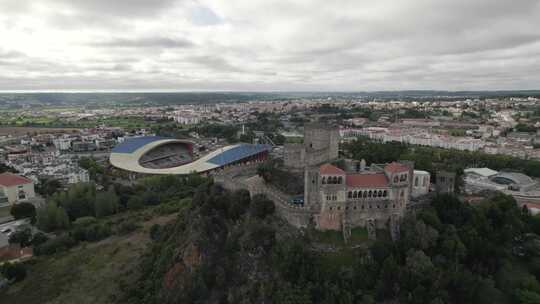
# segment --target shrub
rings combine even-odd
[[[72,237],[68,235],[63,235],[56,238],[47,241],[41,245],[34,248],[34,253],[37,255],[48,255],[56,253],[65,251],[76,245],[76,241]]]
[[[0,268],[0,273],[9,280],[11,281],[12,280],[16,282],[23,280],[26,276],[26,269],[24,265],[20,263],[11,263],[7,262],[9,263],[4,263]]]
[[[36,215],[36,209],[34,205],[30,203],[24,202],[22,203],[16,204],[11,207],[10,212],[10,213],[16,220],[26,218],[30,218],[35,219]]]
[[[138,225],[132,220],[128,220],[123,222],[118,226],[117,231],[118,234],[123,235],[128,234],[134,231],[138,228]]]
[[[88,217],[83,217],[79,218],[73,222],[73,224],[75,227],[79,226],[84,227],[92,225],[96,223],[97,223],[97,219],[95,217],[87,216]]]
[[[150,231],[150,238],[155,241],[159,239],[161,232],[161,226],[159,224],[155,224],[151,226]]]
[[[143,208],[144,206],[144,204],[143,199],[139,196],[133,196],[128,200],[127,207],[130,210],[139,210]]]
[[[20,230],[15,232],[10,236],[8,240],[10,244],[18,244],[22,247],[26,247],[31,244],[30,243],[32,238],[32,233],[30,229],[23,229],[25,230]]]
[[[172,203],[163,204],[156,207],[155,212],[156,213],[160,215],[172,214],[173,213],[177,212],[181,209],[181,205],[178,203],[170,202]]]
[[[263,219],[268,215],[269,215],[273,214],[275,210],[275,206],[273,202],[265,197],[266,196],[259,195],[255,196],[254,195],[251,205],[251,214],[256,217]]]
[[[40,232],[37,232],[33,237],[31,243],[32,246],[36,247],[41,245],[48,241],[49,239],[44,233]]]
[[[112,234],[110,227],[106,225],[100,224],[95,224],[87,226],[79,226],[75,227],[71,233],[72,237],[77,241],[98,241],[104,239]]]

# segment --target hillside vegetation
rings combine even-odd
[[[539,220],[517,206],[512,197],[495,195],[478,206],[470,206],[451,196],[442,196],[435,199],[433,207],[420,213],[416,219],[409,217],[403,222],[400,241],[393,242],[386,238],[380,238],[367,249],[363,246],[348,247],[320,246],[310,233],[300,233],[272,215],[271,203],[260,197],[251,198],[244,192],[230,193],[208,183],[196,191],[191,208],[185,210],[178,220],[164,229],[141,264],[142,276],[124,301],[131,303],[365,303],[386,302],[413,303],[537,303],[540,299],[540,257]]]

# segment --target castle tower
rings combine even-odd
[[[452,193],[454,193],[455,185],[455,179],[456,175],[454,172],[442,171],[437,171],[436,174],[436,190],[437,194]]]
[[[399,206],[402,214],[409,201],[410,192],[412,175],[412,168],[408,165],[396,162],[394,162],[389,164],[384,167],[384,172],[388,178],[389,182],[392,187],[392,193],[391,197],[395,203]]]
[[[304,145],[306,152],[306,159],[307,165],[315,165],[330,161],[338,158],[339,140],[339,133],[336,127],[315,123],[306,125],[304,131]]]

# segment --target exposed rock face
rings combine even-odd
[[[190,243],[184,250],[182,254],[182,260],[176,263],[165,273],[164,278],[164,287],[169,290],[173,290],[174,289],[186,285],[186,281],[189,280],[189,276],[195,272],[197,268],[201,265],[202,261],[202,256],[199,249],[194,244]]]

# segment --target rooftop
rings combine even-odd
[[[396,162],[392,162],[384,167],[384,170],[393,173],[395,173],[409,171],[409,167],[403,164]]]
[[[348,187],[388,187],[388,179],[384,173],[377,173],[375,174],[354,174],[346,176],[346,183]]]
[[[485,167],[483,168],[469,168],[464,170],[465,173],[471,173],[479,175],[485,177],[489,177],[494,175],[498,173],[497,171]]]
[[[320,174],[327,175],[345,175],[345,172],[341,169],[333,165],[329,164],[325,164],[321,166],[320,167]]]
[[[32,180],[29,179],[25,177],[17,175],[12,173],[7,172],[5,173],[0,174],[0,185],[7,187],[9,187],[19,185],[32,183]]]

